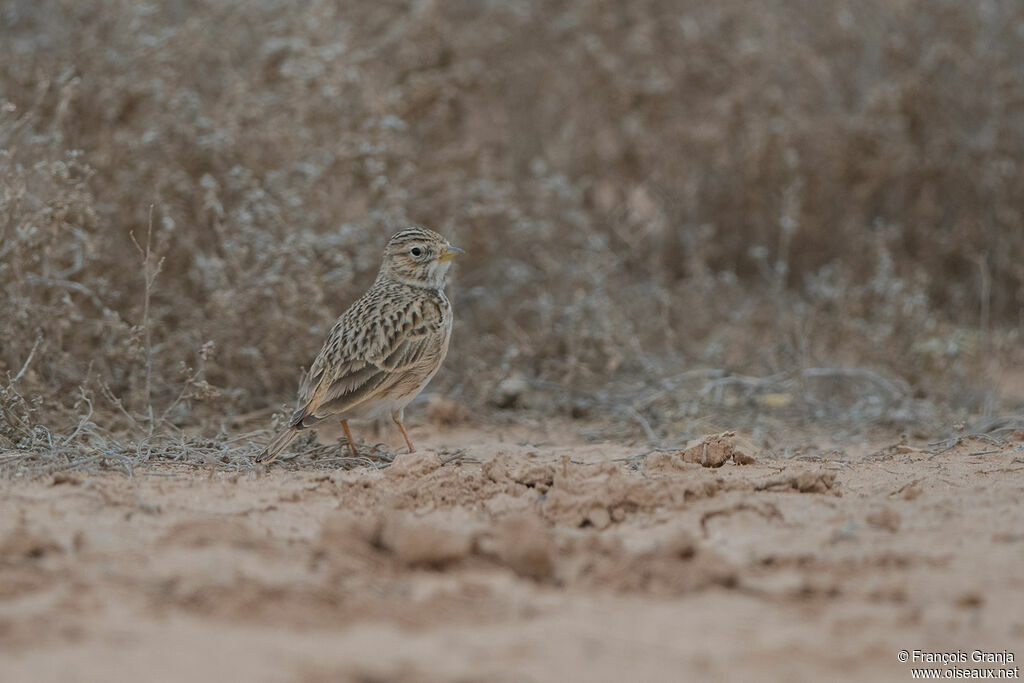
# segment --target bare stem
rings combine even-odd
[[[29,367],[33,359],[35,353],[42,338],[37,337],[29,354],[21,369],[20,370],[10,383],[13,384],[17,382],[25,373]]]
[[[155,424],[152,402],[152,366],[153,362],[151,326],[149,320],[151,293],[164,262],[163,257],[154,263],[151,247],[151,242],[153,222],[153,204],[149,209],[149,217],[147,235],[145,247],[140,246],[133,233],[129,235],[143,259],[144,279],[144,298],[143,319],[142,323],[146,350],[145,377],[145,391],[149,425],[149,435],[152,436]]]
[[[979,293],[980,305],[980,318],[979,322],[982,344],[982,350],[987,353],[989,344],[990,317],[991,295],[991,284],[992,280],[988,260],[987,254],[982,253],[975,256],[975,259],[978,264],[980,273],[980,289]]]

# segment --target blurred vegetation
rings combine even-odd
[[[45,442],[46,434],[200,427],[230,431],[226,418],[287,403],[332,321],[372,280],[385,239],[406,224],[429,225],[467,250],[450,288],[458,313],[452,354],[433,387],[462,402],[619,416],[651,437],[698,430],[708,416],[792,409],[804,421],[842,416],[902,424],[938,419],[931,406],[965,416],[1020,409],[1024,277],[1024,4],[986,0],[875,0],[452,2],[9,0],[0,9],[0,372],[7,378],[0,401],[0,446]]]

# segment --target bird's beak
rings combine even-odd
[[[452,261],[459,254],[465,254],[464,250],[451,245],[447,245],[438,258],[438,262],[445,262]]]

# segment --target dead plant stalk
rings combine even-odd
[[[163,257],[154,263],[151,247],[151,243],[153,220],[153,205],[150,205],[146,244],[144,250],[137,240],[133,232],[130,233],[131,240],[143,258],[144,288],[144,299],[142,324],[145,347],[145,391],[148,420],[148,432],[151,437],[155,428],[155,421],[152,403],[152,370],[153,360],[151,327],[149,322],[151,296],[155,283],[164,263]]]

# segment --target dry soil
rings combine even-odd
[[[836,451],[781,459],[725,434],[687,451],[648,453],[621,445],[584,443],[567,429],[524,432],[436,431],[425,426],[415,435],[423,449],[381,469],[291,471],[275,466],[241,474],[164,465],[123,473],[78,473],[0,482],[0,667],[5,681],[526,681],[910,679],[909,665],[897,661],[898,650],[1008,650],[1024,658],[1024,506],[1024,439],[1009,436],[998,444],[975,436],[922,448],[902,443],[864,454]]]

